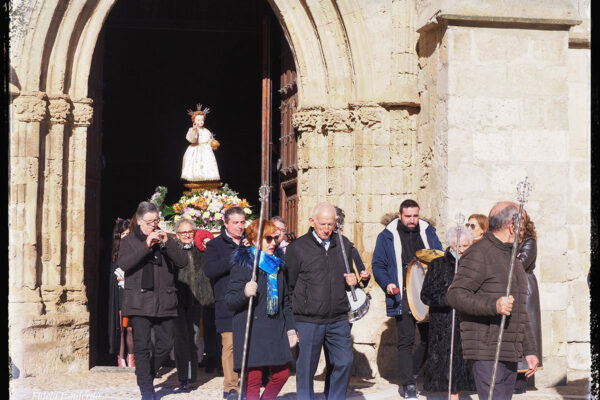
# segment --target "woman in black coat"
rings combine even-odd
[[[457,234],[459,228],[454,227],[449,229],[446,236],[447,242],[451,244],[445,251],[445,255],[430,262],[423,284],[420,296],[422,301],[429,306],[429,337],[426,364],[424,368],[424,390],[430,392],[448,392],[448,376],[450,357],[452,317],[452,310],[447,303],[446,294],[455,274],[455,261]],[[456,313],[453,353],[453,357],[451,398],[458,400],[459,391],[475,391],[475,386],[470,366],[463,358],[462,354],[458,315]],[[461,227],[460,232],[459,258],[472,242],[472,238],[469,231]]]
[[[225,299],[227,307],[234,312],[233,321],[233,340],[234,370],[241,371],[245,332],[249,298],[255,295],[248,343],[246,400],[266,400],[275,399],[290,375],[288,363],[292,361],[291,347],[295,346],[298,340],[285,278],[281,270],[283,260],[273,255],[276,244],[276,234],[277,228],[272,221],[263,220],[263,230],[261,250],[257,270],[257,282],[252,281],[252,269],[256,247],[242,247],[233,252],[231,262],[232,266],[229,283]],[[246,228],[246,236],[251,243],[256,246],[259,220],[257,219]],[[271,377],[261,397],[259,396],[262,379],[263,367],[270,367]]]
[[[526,213],[523,222],[525,229],[521,229],[517,257],[522,263],[526,274],[528,287],[526,301],[526,307],[530,322],[536,340],[537,350],[537,356],[539,361],[538,368],[542,367],[542,346],[541,323],[540,301],[537,280],[534,274],[534,270],[536,266],[535,262],[537,257],[537,236],[534,223]],[[515,386],[515,394],[521,394],[526,392],[526,387],[535,387],[534,375],[526,379],[524,372],[519,372]],[[519,371],[527,370],[528,366],[524,356],[517,366]]]

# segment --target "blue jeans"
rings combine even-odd
[[[314,386],[313,382],[323,344],[327,347],[332,368],[329,389],[328,400],[342,400],[346,398],[346,390],[348,386],[353,363],[352,342],[350,331],[350,324],[346,319],[335,323],[325,324],[320,324],[304,322],[297,322],[296,327],[299,333],[298,356],[296,363],[297,400],[314,400]]]

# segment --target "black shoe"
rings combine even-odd
[[[237,391],[232,389],[232,390],[229,391],[227,395],[226,400],[237,400],[238,398],[238,393]]]
[[[418,393],[417,386],[414,384],[409,384],[404,387],[404,396],[406,400],[417,400],[418,398]]]
[[[513,392],[513,394],[525,394],[526,392],[526,388],[518,388],[516,386]]]
[[[186,379],[180,381],[179,390],[183,391],[187,391],[191,389],[190,386],[190,381]]]

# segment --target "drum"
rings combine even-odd
[[[416,257],[422,262],[428,264],[434,259],[437,258],[444,256],[445,253],[443,251],[435,249],[424,249],[416,251]]]
[[[353,300],[352,292],[347,290],[347,294],[351,309],[348,313],[348,319],[350,323],[354,322],[360,319],[365,316],[369,309],[369,301],[370,295],[360,288],[355,288],[356,301]]]
[[[429,317],[429,306],[425,305],[421,300],[420,295],[427,269],[427,264],[421,262],[418,258],[413,258],[408,267],[406,277],[406,287],[408,303],[413,316],[418,322],[426,322]]]

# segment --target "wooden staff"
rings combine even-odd
[[[453,307],[452,312],[451,337],[450,349],[449,366],[448,400],[450,400],[451,396],[452,375],[453,365],[454,338],[455,334],[455,319],[456,311]],[[465,217],[461,212],[456,217],[457,228],[456,247],[455,263],[454,274],[456,275],[458,267],[459,261],[460,236]]]
[[[518,183],[517,186],[517,195],[519,202],[519,208],[518,213],[513,217],[516,217],[516,221],[515,236],[511,255],[508,281],[505,295],[507,298],[510,294],[511,285],[518,244],[520,228],[522,217],[522,210],[529,194],[532,188],[531,184],[527,180],[525,176],[525,180]],[[503,314],[502,317],[498,337],[498,341],[496,350],[488,400],[492,400],[499,359],[504,328],[506,320],[506,315]]]
[[[261,204],[256,249],[253,262],[252,275],[251,281],[257,281],[257,268],[260,250],[262,242],[263,218],[265,209],[265,205],[268,200],[270,189],[268,185],[262,185],[259,189],[259,199]],[[240,389],[238,393],[238,400],[242,400],[242,394],[244,390],[245,373],[248,348],[249,333],[252,313],[253,300],[255,296],[251,296],[249,299],[247,316],[244,341],[240,379]]]

